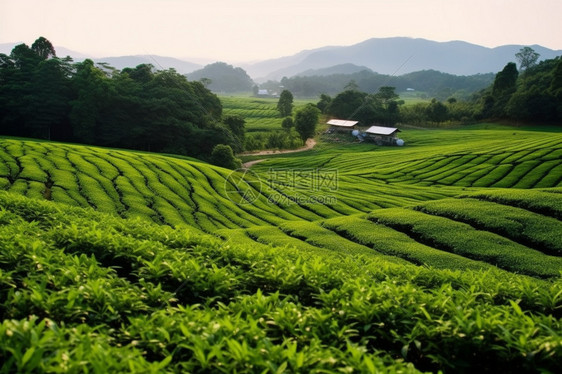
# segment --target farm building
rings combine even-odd
[[[330,133],[338,132],[341,133],[347,133],[353,131],[358,123],[358,121],[341,120],[337,119],[333,119],[327,122],[331,127],[328,131]]]
[[[365,139],[372,141],[380,145],[392,145],[397,144],[397,133],[401,131],[397,128],[376,126],[372,126],[365,131]]]

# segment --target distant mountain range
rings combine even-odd
[[[381,74],[401,75],[412,72],[430,69],[456,75],[470,75],[483,73],[498,72],[510,61],[515,61],[515,54],[525,45],[507,45],[491,48],[481,46],[461,41],[439,42],[416,38],[397,37],[393,38],[374,38],[349,46],[329,46],[316,49],[302,51],[294,55],[248,64],[239,64],[257,83],[269,80],[278,80],[285,76],[290,77],[297,75],[328,75],[336,73],[353,73],[361,69],[368,69]],[[106,62],[119,69],[149,62],[158,68],[175,68],[179,73],[186,74],[202,68],[202,65],[170,57],[146,55],[94,58],[95,62]],[[549,59],[562,55],[562,50],[553,50],[537,45],[529,46],[540,54],[540,60]],[[59,56],[71,55],[77,62],[89,56],[59,47],[55,47]],[[15,43],[0,44],[0,53],[9,54]]]
[[[399,75],[422,70],[435,70],[456,75],[470,75],[482,73],[499,72],[509,61],[515,61],[515,55],[524,45],[506,45],[494,48],[489,48],[461,41],[437,42],[428,40],[402,37],[395,38],[374,38],[351,46],[331,47],[325,47],[301,52],[292,56],[269,60],[249,65],[241,66],[256,80],[278,80],[285,76],[290,77],[306,71],[326,68],[349,63],[356,65],[362,65],[377,73]],[[529,46],[540,54],[540,60],[549,59],[562,55],[562,50],[553,50],[537,45]]]
[[[324,68],[314,69],[309,69],[299,73],[294,76],[327,76],[337,74],[351,74],[363,71],[371,71],[371,69],[365,66],[359,66],[352,63],[345,63]]]
[[[75,51],[66,48],[61,46],[54,46],[58,56],[62,57],[69,56],[76,60],[82,60],[88,58],[92,58],[91,56]],[[15,42],[13,43],[0,43],[0,53],[3,54],[9,55],[14,47],[19,44],[23,44],[23,42]]]
[[[156,69],[164,69],[173,68],[178,72],[182,74],[187,74],[199,69],[203,68],[203,65],[172,57],[153,55],[139,55],[121,56],[97,58],[78,52],[70,50],[64,47],[54,46],[58,57],[70,56],[76,61],[81,61],[87,58],[91,59],[97,63],[106,63],[120,70],[127,67],[135,67],[141,64],[150,64],[154,65]],[[21,43],[5,43],[0,45],[0,53],[10,54],[14,46]]]
[[[173,68],[179,73],[183,74],[187,74],[199,69],[203,68],[203,65],[198,64],[171,57],[152,55],[134,55],[132,56],[123,56],[99,58],[93,58],[94,62],[99,63],[103,62],[121,70],[127,67],[135,67],[141,64],[151,64],[158,70]]]

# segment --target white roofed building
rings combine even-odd
[[[329,131],[332,132],[350,132],[356,128],[357,123],[358,125],[358,121],[354,121],[335,119],[330,120],[326,123],[331,126]]]
[[[380,145],[386,144],[387,145],[392,145],[396,144],[397,134],[400,130],[396,128],[390,127],[375,126],[371,126],[370,128],[365,131],[365,138],[374,142]]]

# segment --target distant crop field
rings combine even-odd
[[[432,98],[427,95],[426,93],[417,91],[403,91],[397,93],[399,96],[399,100],[403,100],[405,105],[411,105],[421,103],[430,103]]]
[[[267,133],[276,130],[282,130],[281,123],[283,119],[279,115],[277,108],[278,98],[265,98],[246,96],[219,96],[223,107],[223,113],[226,115],[241,115],[246,121],[246,131],[249,133]],[[294,99],[295,110],[311,101]]]
[[[139,216],[156,222],[174,225],[187,224],[206,231],[275,224],[288,220],[314,221],[350,214],[367,213],[373,210],[411,205],[430,200],[437,200],[484,188],[549,188],[562,186],[562,134],[530,131],[478,130],[405,130],[403,136],[407,142],[404,147],[380,147],[370,144],[322,144],[307,152],[275,156],[252,167],[260,186],[248,185],[258,198],[250,204],[237,204],[229,194],[240,193],[229,178],[231,171],[200,162],[151,154],[90,147],[11,139],[0,140],[0,186],[4,189],[36,198],[63,202],[75,206],[90,207],[124,217]]]

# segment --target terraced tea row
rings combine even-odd
[[[238,115],[245,119],[246,125],[246,131],[250,133],[259,132],[266,132],[274,130],[282,130],[281,126],[282,118],[279,117],[279,113],[277,109],[277,100],[273,99],[266,99],[237,97],[224,96],[220,98],[223,106],[223,113],[226,115]]]
[[[259,227],[243,230],[236,230],[235,238],[228,229],[220,232],[224,237],[246,243],[256,242],[280,247],[293,246],[304,251],[324,250],[345,256],[350,254],[372,256],[420,265],[444,269],[503,271],[543,278],[558,277],[562,269],[562,255],[560,239],[562,235],[562,188],[543,191],[536,190],[530,191],[504,190],[491,191],[489,196],[500,203],[483,200],[488,195],[476,194],[457,199],[446,199],[425,203],[409,208],[378,209],[366,215],[347,216],[312,222],[289,222],[280,224],[278,228]],[[531,202],[549,202],[549,208],[528,210],[523,208]]]
[[[261,198],[252,204],[234,204],[227,191],[239,189],[228,178],[231,171],[196,162],[155,155],[68,145],[27,141],[4,140],[0,144],[0,156],[3,161],[0,173],[0,183],[4,189],[34,198],[47,199],[82,207],[91,206],[100,211],[116,214],[126,217],[143,217],[157,222],[175,225],[187,224],[209,231],[219,228],[233,228],[276,223],[289,219],[318,219],[323,217],[310,210],[291,203],[291,208],[283,211],[282,204],[277,205],[267,202],[268,195],[278,192],[264,188],[253,192]],[[335,215],[335,211],[324,210],[324,214]],[[251,184],[243,183],[248,188],[253,188]]]
[[[246,124],[245,126],[247,133],[260,133],[267,134],[277,130],[282,130],[282,119],[277,108],[278,98],[262,98],[239,96],[219,96],[223,107],[223,113],[226,115],[238,115],[245,119]],[[298,99],[294,101],[294,109],[295,111],[311,101]]]
[[[421,186],[440,186],[512,188],[545,188],[562,186],[562,135],[558,133],[547,133],[531,131],[520,131],[513,133],[506,130],[458,131],[430,131],[408,130],[408,145],[403,148],[375,147],[369,144],[326,147],[309,153],[308,157],[295,156],[278,158],[256,165],[256,170],[264,171],[268,168],[286,167],[299,168],[325,168],[339,171],[340,175],[356,176],[361,183],[368,183],[374,179],[378,179],[390,184],[415,184]]]
[[[325,227],[311,223],[301,227],[288,222],[282,230],[296,237],[310,237],[311,251],[227,243],[193,229],[174,229],[138,219],[123,219],[86,208],[72,207],[0,192],[0,300],[0,352],[2,371],[11,372],[57,371],[120,372],[344,372],[352,370],[369,373],[383,372],[454,371],[460,367],[475,371],[534,372],[556,372],[562,350],[560,343],[562,292],[561,280],[542,280],[491,269],[455,271],[417,266],[382,255],[368,256],[369,248],[337,237],[334,232],[321,243]],[[353,222],[345,223],[339,218],[325,221],[325,226],[341,226],[339,230],[352,230]],[[339,244],[349,252],[343,257]],[[327,247],[318,250],[312,244]],[[360,220],[374,226],[372,221]]]
[[[364,183],[353,176],[338,177],[337,172],[324,180],[325,175],[316,175],[315,171],[269,170],[265,174],[231,175],[231,171],[199,162],[156,155],[72,145],[13,140],[1,140],[0,145],[0,157],[2,161],[0,172],[0,185],[3,189],[38,199],[45,199],[83,207],[91,206],[101,211],[127,217],[142,217],[157,222],[176,226],[185,224],[210,232],[217,229],[272,225],[292,220],[310,221],[367,211],[381,207],[394,207],[454,195],[458,190],[431,192],[419,187],[406,185],[398,189],[375,180]]]

